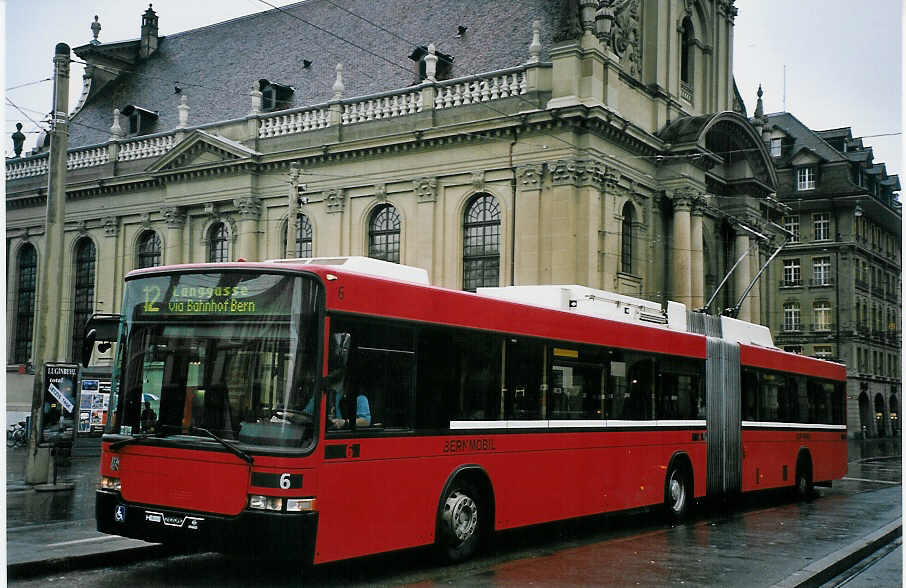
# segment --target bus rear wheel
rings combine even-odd
[[[685,519],[689,514],[693,498],[690,477],[684,468],[674,465],[671,468],[666,478],[665,485],[665,504],[668,517],[673,521],[677,522]]]
[[[481,506],[477,491],[469,484],[462,482],[454,483],[446,494],[442,502],[437,523],[438,527],[438,549],[443,560],[453,563],[465,560],[472,556],[478,549],[482,530],[479,525],[482,519]]]
[[[814,494],[814,489],[810,465],[803,460],[797,466],[794,491],[797,499],[801,501],[805,501],[811,499]]]

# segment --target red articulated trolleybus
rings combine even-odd
[[[98,341],[118,341],[95,507],[99,531],[156,542],[192,544],[216,550],[264,550],[314,564],[430,544],[451,562],[467,558],[494,531],[606,512],[663,504],[674,518],[683,518],[696,499],[785,486],[805,494],[846,474],[844,366],[777,350],[766,327],[689,312],[679,303],[660,304],[578,286],[530,286],[487,288],[471,293],[429,286],[424,270],[354,257],[173,266],[137,270],[127,276],[122,314],[95,317],[88,324],[83,362]]]

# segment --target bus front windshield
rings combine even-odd
[[[207,432],[248,445],[287,447],[310,449],[315,439],[314,424],[319,312],[321,286],[315,279],[298,276],[227,271],[220,273],[183,273],[151,276],[127,281],[107,432],[128,435],[150,434],[206,436]]]

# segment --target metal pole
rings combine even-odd
[[[66,287],[58,278],[63,265],[66,172],[69,128],[68,109],[69,91],[70,47],[63,42],[55,46],[54,63],[54,90],[50,149],[48,167],[48,182],[44,239],[44,251],[40,255],[41,261],[39,275],[35,338],[33,346],[35,374],[32,403],[30,429],[26,467],[26,483],[35,484],[47,482],[50,447],[38,447],[43,406],[44,380],[44,364],[49,361],[62,360],[65,351],[59,348],[62,301],[61,288]]]
[[[286,241],[284,253],[284,258],[290,259],[297,257],[296,244],[296,239],[298,228],[299,186],[299,182],[301,175],[301,170],[298,162],[293,162],[290,167],[289,177],[290,179],[290,187],[288,201],[288,213],[286,237]]]

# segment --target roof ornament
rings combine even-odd
[[[188,127],[188,117],[190,109],[188,105],[188,99],[185,94],[181,94],[180,98],[180,102],[177,107],[178,111],[178,124],[177,128],[182,129]]]
[[[260,86],[259,81],[253,81],[250,94],[251,98],[251,110],[249,114],[251,116],[255,116],[261,113],[262,103],[262,93],[260,90]]]
[[[112,141],[117,141],[123,139],[123,131],[120,125],[120,111],[118,108],[114,108],[113,115],[113,123],[110,129],[111,134],[109,140]]]
[[[23,127],[22,122],[16,122],[16,132],[12,134],[12,139],[14,146],[15,158],[21,157],[21,155],[26,138],[26,137],[21,131]]]
[[[760,83],[757,92],[757,101],[756,108],[754,114],[754,118],[762,118],[764,115],[764,111],[762,98],[763,94],[762,86]]]
[[[529,46],[530,57],[528,63],[532,64],[540,62],[541,47],[540,36],[541,22],[538,18],[532,21],[532,31],[533,31],[531,44]]]
[[[436,75],[438,58],[436,54],[436,46],[432,43],[428,45],[428,53],[424,58],[426,67],[425,72],[426,76],[424,81],[432,82],[437,82]]]
[[[94,20],[89,27],[92,33],[93,37],[89,44],[96,45],[100,44],[98,37],[102,27],[101,26],[98,15],[94,15]]]
[[[332,87],[334,93],[333,96],[333,100],[336,101],[341,99],[345,90],[345,88],[342,77],[343,66],[341,62],[336,65],[336,78],[334,83]]]

